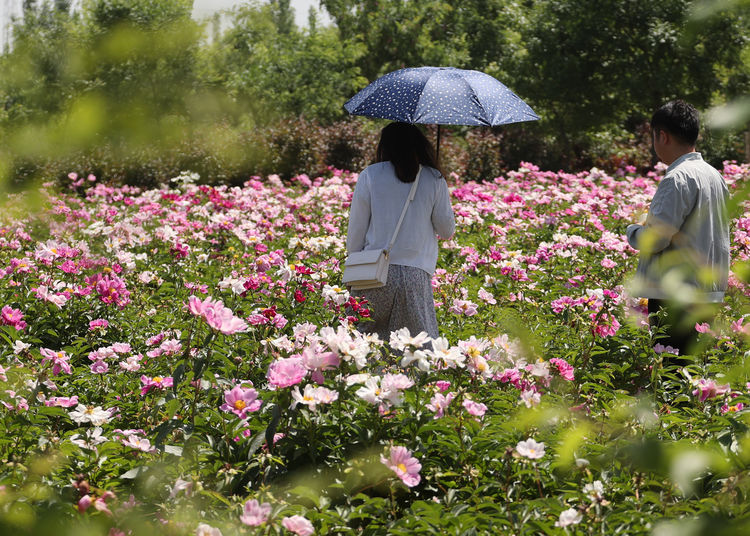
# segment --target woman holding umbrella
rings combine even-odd
[[[351,203],[347,240],[347,253],[386,248],[393,236],[403,207],[415,180],[418,180],[413,200],[409,205],[390,252],[390,261],[386,286],[356,291],[370,302],[373,322],[360,323],[359,330],[366,333],[376,333],[382,340],[389,341],[391,332],[406,327],[412,336],[424,331],[433,339],[439,336],[431,283],[431,278],[436,266],[438,254],[437,236],[450,239],[455,230],[455,221],[447,185],[438,167],[434,148],[418,127],[412,124],[395,122],[382,129],[376,153],[376,162],[360,172]]]

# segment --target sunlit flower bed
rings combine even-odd
[[[340,287],[348,208],[357,174],[333,170],[325,177],[298,176],[285,185],[277,177],[253,178],[240,188],[201,186],[187,173],[159,189],[115,188],[75,174],[63,194],[48,188],[40,212],[4,214],[0,223],[0,459],[0,534],[15,534],[323,534],[503,533],[514,534],[638,534],[681,529],[678,523],[726,523],[740,531],[747,523],[750,451],[746,316],[750,219],[740,206],[733,221],[733,271],[729,293],[715,325],[697,325],[703,348],[685,368],[667,364],[674,352],[648,331],[644,304],[626,292],[637,256],[624,239],[624,227],[648,207],[663,168],[642,177],[627,169],[613,176],[595,169],[579,174],[544,172],[530,164],[486,184],[450,177],[458,230],[453,240],[444,242],[433,282],[441,336],[434,340],[402,329],[385,341],[360,335],[352,326],[369,320],[368,303]],[[750,176],[749,167],[728,163],[723,172],[738,200]]]

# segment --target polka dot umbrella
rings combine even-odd
[[[438,124],[438,152],[440,140],[440,125],[496,126],[511,123],[538,120],[539,116],[522,100],[503,84],[494,78],[482,72],[446,67],[417,67],[397,70],[380,77],[356,94],[343,105],[350,114],[411,123]]]

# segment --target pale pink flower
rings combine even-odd
[[[74,406],[78,404],[78,396],[74,396],[70,397],[51,397],[45,401],[45,406],[70,407]]]
[[[253,388],[244,388],[238,385],[232,389],[224,392],[225,398],[225,403],[219,407],[224,411],[230,411],[242,419],[247,419],[248,413],[258,411],[263,401],[259,400],[257,391]]]
[[[310,521],[299,515],[295,515],[293,516],[283,518],[281,524],[285,529],[298,535],[299,536],[311,536],[314,532],[314,528]]]
[[[277,388],[283,388],[292,386],[300,383],[307,373],[307,368],[301,362],[301,358],[282,358],[275,361],[270,365],[267,374],[267,378],[270,384]]]
[[[494,298],[493,294],[489,292],[483,288],[480,288],[478,292],[478,297],[483,301],[489,304],[493,305],[497,304],[497,300]]]
[[[466,398],[463,402],[463,406],[471,416],[480,417],[484,416],[488,408],[485,404],[476,402]]]
[[[525,404],[529,408],[535,406],[539,404],[541,400],[541,396],[539,392],[537,392],[532,389],[526,389],[528,390],[523,390],[520,396],[520,401]]]
[[[710,333],[711,331],[710,327],[708,323],[696,323],[695,326],[695,330],[700,333]]]
[[[108,364],[102,360],[97,360],[89,366],[92,373],[97,374],[103,374],[107,372],[109,368]]]
[[[207,322],[209,326],[225,334],[231,334],[246,331],[248,327],[245,321],[235,316],[231,310],[225,306],[221,300],[213,300],[210,296],[202,301],[195,296],[190,296],[188,300],[188,308],[193,315],[201,317]]]
[[[605,257],[600,263],[602,267],[607,268],[613,268],[617,266],[617,263],[607,257]]]
[[[516,445],[515,449],[518,454],[529,459],[539,459],[543,457],[545,453],[545,448],[544,443],[539,443],[530,438],[525,441],[521,441]]]
[[[260,505],[256,499],[250,499],[244,505],[243,513],[240,517],[240,520],[247,525],[256,527],[266,523],[270,515],[272,507],[268,502],[260,503]]]
[[[390,448],[389,459],[381,455],[381,462],[394,472],[403,482],[406,486],[411,487],[416,486],[421,480],[419,473],[422,467],[418,460],[415,458],[409,450],[402,446],[394,446]]]
[[[200,523],[196,529],[195,536],[223,536],[221,530],[205,523]]]
[[[324,382],[324,378],[322,371],[333,369],[339,366],[341,360],[335,352],[321,352],[312,347],[306,347],[301,354],[302,363],[312,372],[311,378],[314,382],[319,384]]]
[[[452,306],[449,309],[449,311],[455,314],[468,316],[472,316],[478,313],[477,305],[469,300],[455,299],[454,298]]]
[[[292,392],[293,403],[290,407],[294,407],[298,404],[303,404],[308,406],[312,411],[316,410],[318,404],[329,404],[338,399],[338,393],[324,387],[316,387],[312,384],[307,384],[302,393],[297,386]]]
[[[432,418],[437,419],[443,417],[445,411],[455,396],[455,393],[448,393],[446,396],[440,393],[436,393],[432,398],[429,404],[425,406],[436,414]]]
[[[151,445],[149,439],[140,437],[135,434],[131,434],[120,440],[122,444],[131,448],[145,452],[156,452],[156,448]]]
[[[582,518],[582,514],[577,510],[573,508],[568,509],[563,511],[560,515],[558,521],[555,522],[555,526],[561,527],[565,527],[577,524],[581,522]]]

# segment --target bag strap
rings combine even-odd
[[[404,218],[409,206],[411,201],[414,199],[417,187],[423,167],[420,163],[416,177],[413,183],[409,194],[403,208],[398,222],[391,239],[389,244],[385,252],[387,256],[392,248],[398,234]]]

